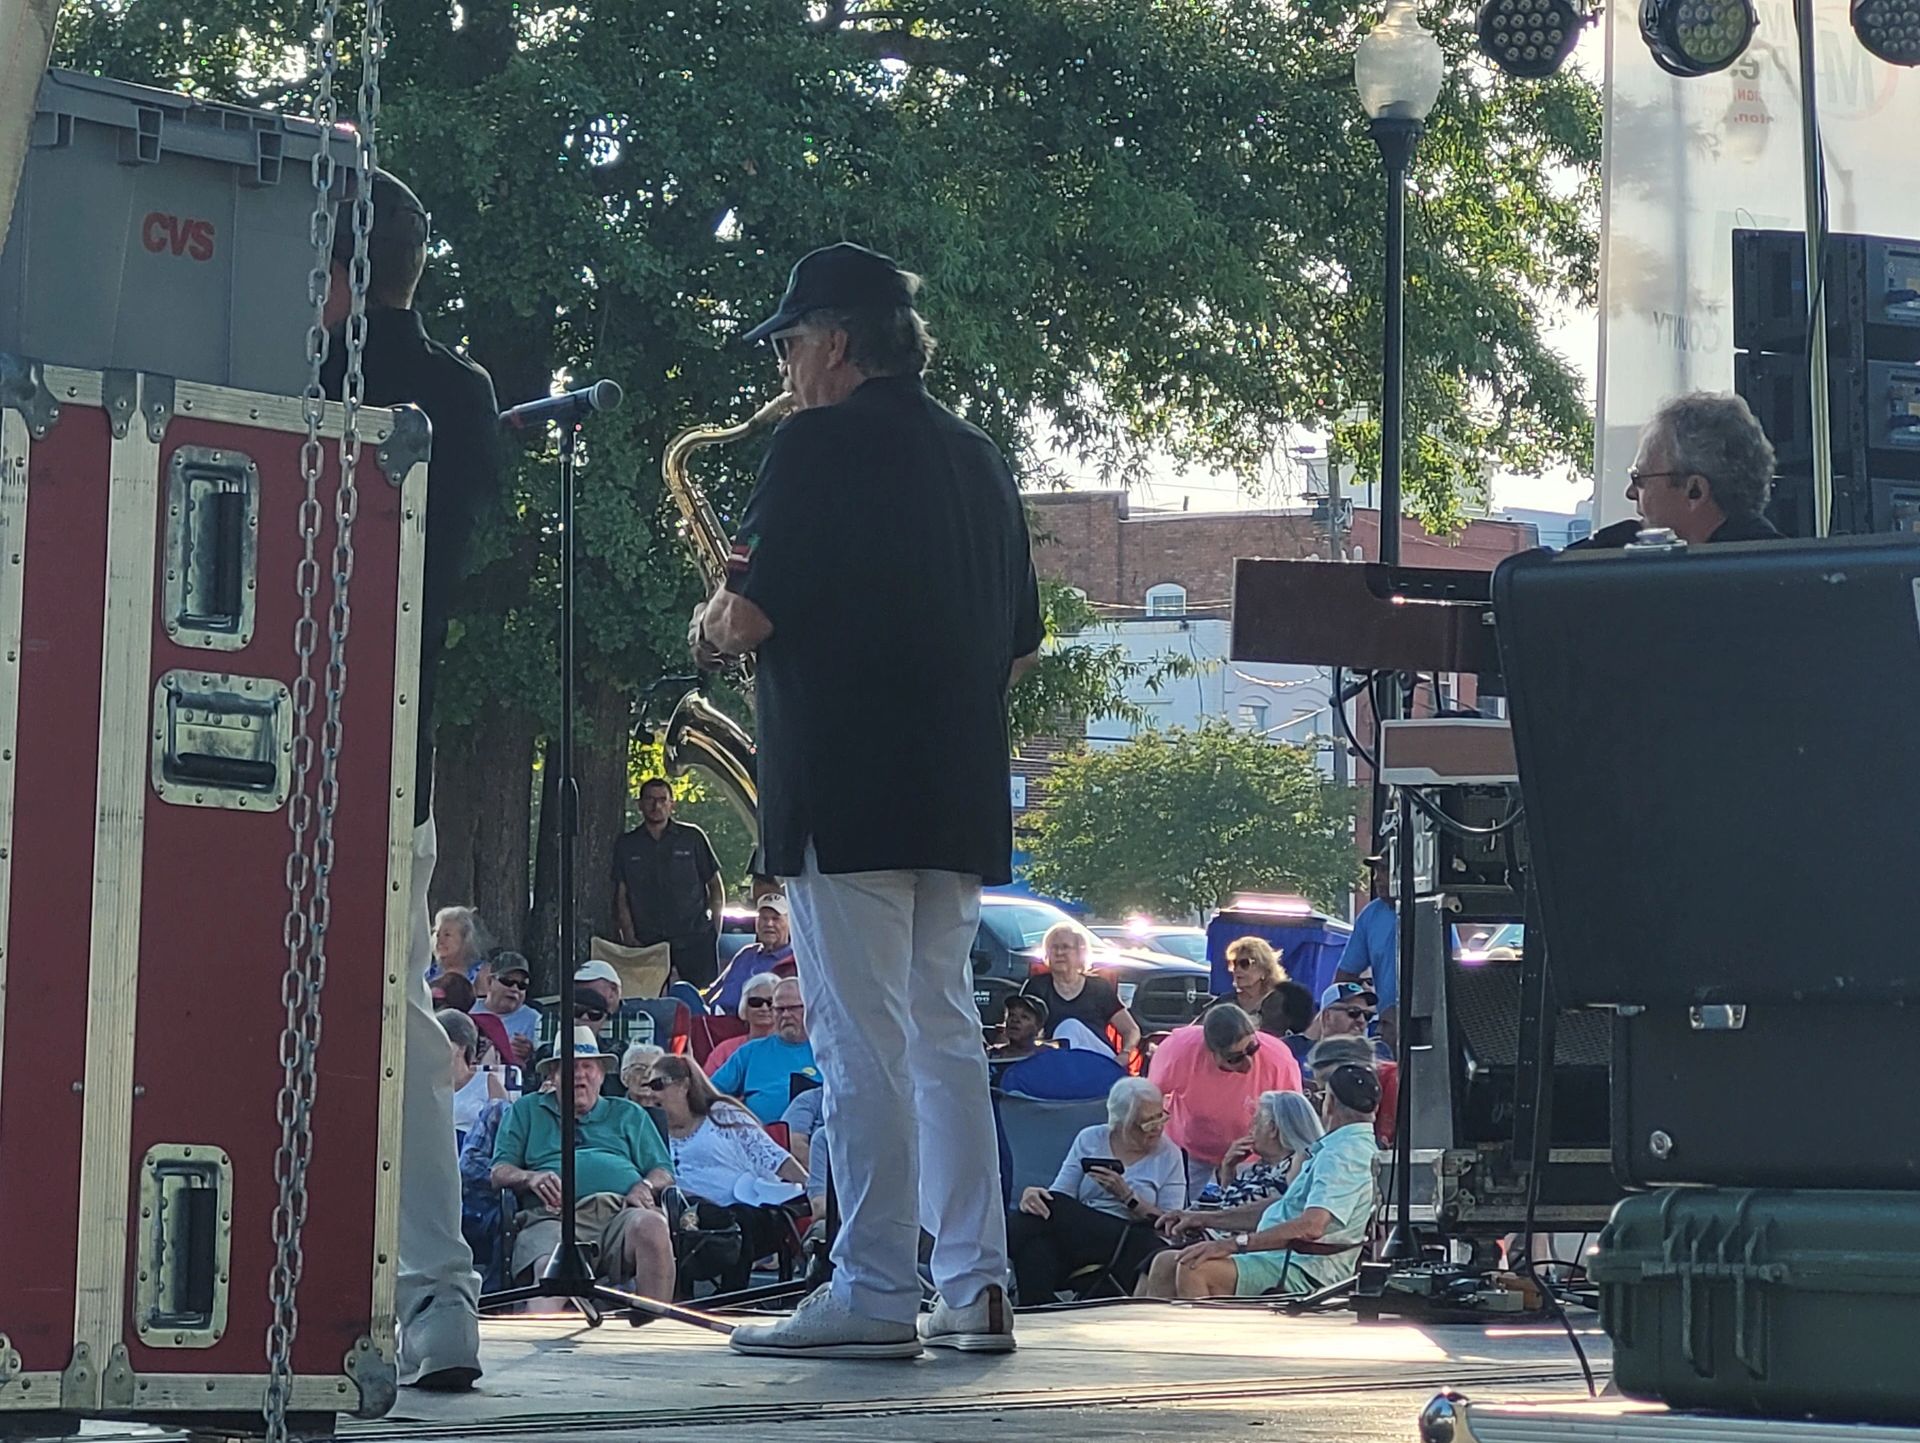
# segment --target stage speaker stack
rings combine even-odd
[[[1822,285],[1829,326],[1829,401],[1834,494],[1831,533],[1837,535],[1920,531],[1920,241],[1842,233],[1829,236]],[[1802,232],[1740,229],[1732,232],[1735,390],[1748,402],[1776,449],[1776,483],[1770,518],[1789,536],[1813,536],[1812,460],[1807,273]]]
[[[1920,537],[1880,537],[1512,558],[1495,573],[1493,592],[1536,884],[1558,1000],[1612,1013],[1614,1167],[1628,1187],[1591,1261],[1621,1389],[1630,1396],[1718,1412],[1920,1422],[1920,1376],[1913,1368],[1912,1299],[1920,1278],[1910,1240],[1920,1231],[1920,1113],[1906,1103],[1920,1079],[1920,892],[1903,882],[1920,861],[1920,733],[1888,722],[1920,706],[1920,669],[1895,663],[1915,651]]]

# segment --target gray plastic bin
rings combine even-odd
[[[276,394],[298,395],[306,385],[305,340],[309,317],[311,160],[321,140],[315,123],[54,69],[44,77],[8,243],[0,259],[0,350],[46,363],[94,369],[121,368]],[[355,155],[350,136],[334,139],[337,198]]]

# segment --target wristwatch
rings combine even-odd
[[[1242,1254],[1248,1251],[1250,1243],[1251,1234],[1243,1231],[1233,1235],[1231,1239],[1236,1253]]]

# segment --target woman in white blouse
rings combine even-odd
[[[752,1262],[778,1248],[782,1228],[791,1226],[780,1214],[804,1195],[805,1169],[769,1136],[754,1115],[737,1101],[720,1094],[697,1064],[682,1055],[666,1054],[654,1061],[645,1089],[665,1120],[676,1186],[690,1198],[732,1211],[741,1228],[743,1244],[739,1265],[719,1281],[723,1292],[745,1287]]]
[[[1085,1128],[1074,1140],[1050,1189],[1026,1188],[1009,1220],[1008,1242],[1021,1304],[1029,1306],[1053,1302],[1075,1274],[1088,1267],[1100,1267],[1125,1294],[1154,1255],[1168,1245],[1153,1226],[1162,1215],[1186,1207],[1186,1167],[1181,1152],[1163,1135],[1167,1118],[1164,1096],[1147,1078],[1126,1077],[1114,1084],[1107,1099],[1108,1123]]]

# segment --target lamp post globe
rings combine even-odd
[[[1389,0],[1384,18],[1357,46],[1354,63],[1355,83],[1363,107],[1370,118],[1423,121],[1432,110],[1444,80],[1443,56],[1437,38],[1419,22],[1415,0]]]

